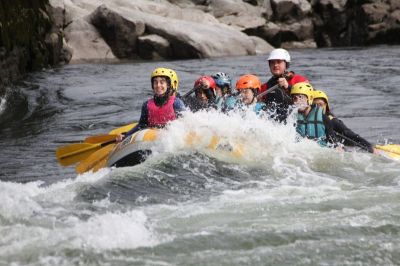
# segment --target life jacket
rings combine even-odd
[[[254,106],[254,111],[257,115],[266,107],[265,103],[257,102]]]
[[[308,83],[309,82],[308,79],[298,74],[296,74],[292,71],[290,71],[289,74],[290,74],[288,78],[286,78],[290,87],[300,82],[304,82]],[[259,94],[260,94],[265,91],[269,88],[272,87],[277,84],[277,82],[278,78],[274,77],[272,77],[266,83],[262,84],[260,91],[259,89]],[[262,98],[266,98],[269,96],[266,96]]]
[[[148,114],[148,126],[151,127],[162,127],[166,125],[167,123],[176,119],[176,116],[174,108],[175,96],[173,95],[174,96],[170,96],[168,100],[165,104],[160,107],[155,104],[154,99],[150,99],[147,104]]]
[[[307,138],[316,140],[321,146],[327,146],[326,138],[326,134],[325,127],[323,119],[323,109],[313,105],[311,110],[307,117],[304,116],[304,114],[300,113],[297,114],[297,124],[296,131],[303,137],[307,137]]]
[[[292,86],[300,82],[304,82],[309,83],[309,81],[304,77],[298,74],[294,74],[294,73],[293,71],[293,75],[289,80],[288,78],[288,83],[291,87]]]
[[[223,104],[225,100],[225,97],[223,96],[220,96],[216,97],[215,101],[215,105],[217,110],[222,110]]]

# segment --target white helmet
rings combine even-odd
[[[273,60],[283,60],[287,62],[288,63],[290,63],[290,59],[291,60],[289,52],[286,50],[281,48],[277,48],[277,49],[272,50],[268,58],[268,61]]]

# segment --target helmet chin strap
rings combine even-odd
[[[253,98],[252,99],[251,104],[255,103],[255,102],[257,99],[257,94],[258,94],[256,90],[257,89],[252,89],[253,94]]]

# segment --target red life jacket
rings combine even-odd
[[[300,82],[304,82],[309,83],[308,79],[298,74],[294,74],[287,80],[289,85],[289,86],[293,86],[295,84]],[[260,94],[261,93],[265,91],[270,87],[268,83],[269,82],[262,84],[261,88],[258,93]]]
[[[148,126],[151,127],[162,127],[166,125],[167,123],[176,119],[176,115],[173,107],[175,99],[175,96],[170,96],[168,100],[165,104],[160,107],[155,104],[154,99],[150,99],[148,102],[147,106],[148,112]]]
[[[296,74],[294,74],[292,78],[288,80],[289,85],[292,86],[296,84],[296,83],[303,82],[309,83],[309,81],[304,77],[300,75]]]

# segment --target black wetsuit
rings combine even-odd
[[[340,142],[347,146],[356,146],[361,147],[367,150],[372,153],[373,151],[373,145],[362,137],[351,130],[339,119],[330,114],[328,117],[329,117],[334,130],[337,134],[336,135]]]
[[[280,122],[285,122],[288,115],[290,111],[290,107],[292,103],[291,99],[290,94],[291,87],[295,84],[299,82],[309,82],[306,78],[291,71],[286,73],[284,77],[285,77],[288,82],[289,88],[288,86],[287,90],[280,88],[276,89],[265,96],[261,100],[266,104],[268,112],[273,119]],[[280,77],[272,76],[267,82],[263,84],[259,93],[261,93],[269,88],[271,88],[277,84]]]

